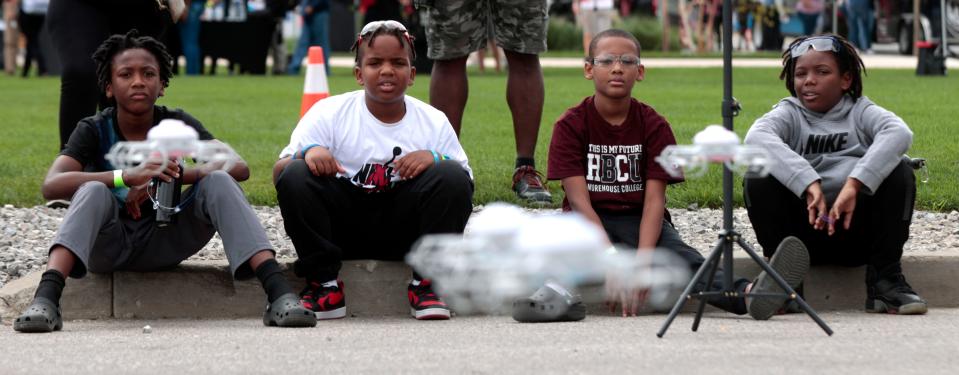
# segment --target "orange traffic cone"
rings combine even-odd
[[[308,51],[308,63],[305,77],[300,116],[302,117],[315,103],[329,96],[329,92],[324,61],[324,57],[322,47],[316,46],[311,46]]]

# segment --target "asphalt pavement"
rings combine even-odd
[[[507,317],[457,317],[450,321],[423,322],[399,317],[362,317],[320,322],[315,329],[266,328],[257,319],[229,320],[109,320],[67,322],[63,331],[50,334],[18,334],[9,325],[0,327],[0,372],[6,374],[39,373],[99,374],[290,373],[318,374],[333,373],[532,373],[677,374],[700,373],[773,374],[847,374],[952,374],[959,365],[959,309],[933,309],[925,316],[870,315],[860,311],[832,311],[821,315],[836,333],[828,337],[804,314],[777,316],[763,322],[722,313],[707,313],[698,332],[690,332],[692,314],[680,315],[662,339],[655,336],[666,316],[652,315],[633,318],[590,316],[585,321],[570,323],[520,324]],[[144,333],[144,325],[151,325],[151,333]]]

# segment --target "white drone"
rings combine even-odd
[[[687,176],[696,177],[701,176],[707,168],[709,163],[723,163],[732,171],[753,176],[766,176],[769,171],[769,158],[764,148],[750,145],[742,145],[737,134],[718,125],[709,125],[693,137],[693,145],[675,145],[667,146],[655,160],[671,175],[675,177],[682,177],[685,170]]]
[[[165,119],[149,131],[146,141],[139,141],[117,142],[105,157],[114,167],[122,169],[134,167],[151,158],[158,158],[163,162],[162,169],[171,158],[185,159],[190,158],[198,165],[222,163],[218,169],[229,170],[240,158],[229,145],[218,141],[201,141],[196,130],[188,126],[183,121],[172,119]]]
[[[676,298],[670,298],[670,292],[683,286],[688,280],[688,272],[680,261],[667,252],[646,252],[639,255],[631,251],[617,251],[609,246],[605,234],[597,227],[578,214],[529,215],[518,207],[502,203],[490,204],[471,219],[465,235],[427,235],[415,244],[406,259],[419,273],[434,280],[436,289],[457,312],[499,313],[516,298],[528,296],[547,281],[555,282],[568,288],[601,285],[607,277],[614,276],[624,286],[650,288],[649,303],[653,306],[670,304]]]

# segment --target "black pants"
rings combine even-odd
[[[21,10],[18,16],[18,23],[27,43],[26,48],[25,60],[22,72],[22,77],[28,76],[32,61],[36,60],[38,75],[46,75],[46,59],[40,47],[40,35],[41,29],[44,23],[45,14],[26,14]]]
[[[639,225],[642,215],[620,215],[599,213],[600,219],[611,242],[623,244],[633,249],[638,248],[639,234]],[[692,276],[701,267],[705,260],[701,253],[684,242],[677,231],[669,221],[663,220],[660,238],[656,245],[659,248],[665,249],[679,257],[687,264]],[[741,315],[747,312],[744,299],[740,298],[732,299],[719,297],[706,300],[709,304],[726,311]],[[698,292],[706,290],[711,291],[723,291],[723,270],[718,268],[714,278],[708,288],[704,279],[699,281],[693,291]],[[734,279],[734,288],[742,294],[749,281],[744,278]]]
[[[830,237],[826,231],[817,231],[809,224],[805,198],[798,197],[772,176],[756,179],[746,179],[744,185],[744,196],[749,217],[765,255],[771,256],[779,242],[786,236],[794,236],[803,241],[809,251],[812,264],[834,264],[852,267],[866,265],[880,272],[901,272],[899,266],[904,244],[908,239],[915,198],[915,178],[912,169],[903,161],[882,183],[872,196],[861,191],[858,195],[852,221],[849,231],[842,228],[841,221],[836,223],[836,233]]]
[[[97,112],[98,105],[105,108],[108,104],[103,93],[98,89],[95,63],[91,57],[99,45],[111,35],[125,33],[132,29],[138,29],[140,36],[151,36],[160,40],[167,25],[171,22],[169,13],[158,10],[156,0],[112,0],[104,1],[68,0],[52,0],[49,6],[47,16],[47,24],[59,57],[62,70],[59,119],[60,149],[64,147],[75,127],[80,120]]]
[[[293,268],[297,276],[320,282],[336,279],[343,259],[365,259],[402,260],[415,241],[425,234],[444,233],[462,233],[472,210],[473,183],[466,171],[455,161],[443,161],[431,167],[412,180],[401,182],[390,191],[379,193],[367,193],[347,180],[333,177],[315,177],[303,160],[294,160],[281,173],[276,184],[278,199],[286,231],[293,243],[298,256]]]

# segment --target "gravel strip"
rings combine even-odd
[[[18,208],[6,204],[0,210],[0,287],[8,282],[44,267],[48,249],[66,210],[38,206],[30,208]],[[911,230],[911,238],[905,245],[904,253],[918,255],[925,253],[959,253],[959,212],[954,211],[947,213],[916,211],[914,215]],[[670,209],[674,223],[688,244],[704,252],[710,250],[722,225],[722,211],[715,209],[702,209],[692,206],[685,209]],[[295,258],[295,253],[292,243],[285,233],[279,208],[273,207],[255,206],[254,210],[263,224],[280,258]],[[757,251],[761,250],[744,209],[738,209],[734,211],[735,227]],[[191,259],[196,260],[224,259],[223,246],[218,235],[211,242]],[[555,213],[559,210],[529,210],[539,213]],[[482,210],[483,206],[475,206],[474,212]]]

